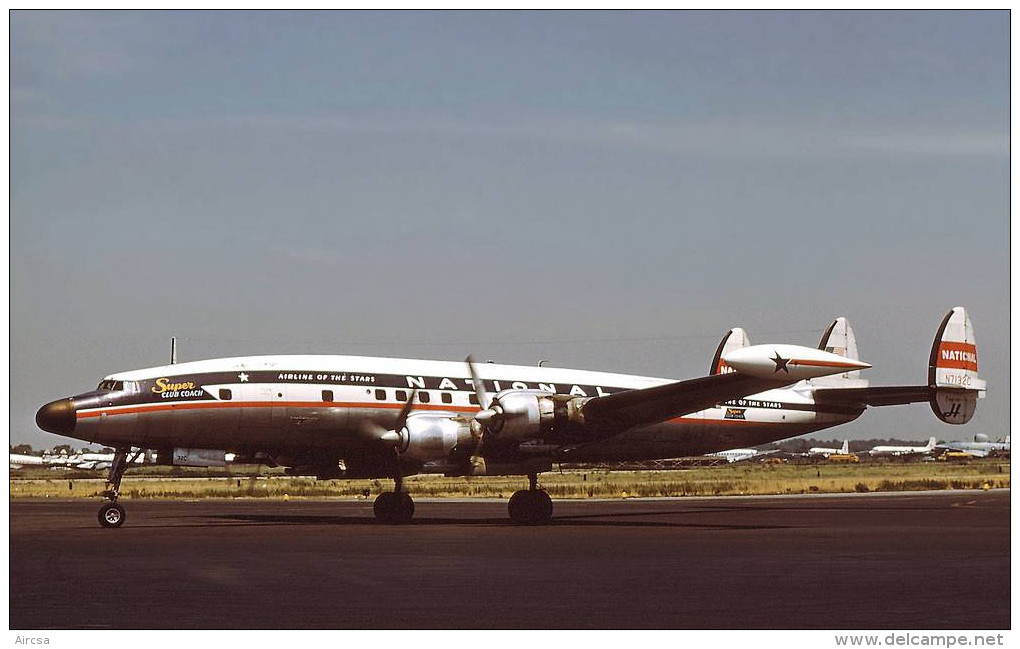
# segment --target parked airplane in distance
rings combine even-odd
[[[28,466],[42,466],[47,464],[43,457],[23,454],[10,453],[10,469],[19,469]]]
[[[992,455],[1000,454],[1005,455],[1010,453],[1010,436],[1008,435],[1001,441],[993,442],[989,441],[987,435],[979,434],[974,437],[974,442],[958,441],[951,441],[935,446],[936,450],[966,453],[975,457],[985,457]]]
[[[901,456],[915,454],[922,454],[931,452],[935,447],[937,439],[931,436],[925,446],[902,446],[884,445],[876,446],[869,450],[869,454],[874,456],[883,455]]]
[[[849,440],[845,440],[840,448],[835,448],[813,447],[808,450],[807,455],[812,456],[819,455],[827,458],[831,455],[849,455]]]
[[[728,463],[739,462],[754,458],[762,454],[758,450],[751,448],[743,448],[739,449],[732,449],[706,454],[709,457],[715,457],[725,459]]]
[[[126,512],[116,501],[121,481],[135,447],[157,450],[159,462],[195,466],[223,466],[228,452],[237,454],[239,462],[261,462],[320,478],[393,478],[396,490],[378,495],[373,508],[381,523],[407,523],[413,517],[414,502],[404,489],[403,477],[419,473],[440,473],[450,476],[527,475],[529,488],[515,492],[508,503],[509,516],[516,523],[545,524],[552,516],[552,500],[538,485],[538,475],[551,469],[553,462],[623,462],[691,456],[760,445],[856,420],[867,407],[927,402],[940,420],[957,425],[970,421],[986,383],[978,377],[975,336],[966,310],[956,306],[941,320],[929,358],[927,381],[920,385],[872,387],[858,375],[870,365],[859,360],[854,335],[845,318],[838,318],[826,329],[818,349],[784,344],[751,345],[743,329],[731,329],[719,344],[707,375],[685,381],[558,368],[452,362],[345,356],[256,356],[181,363],[108,375],[92,390],[41,406],[35,421],[44,430],[116,448],[99,521],[105,527],[121,526]]]

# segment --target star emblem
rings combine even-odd
[[[248,382],[249,376],[247,373],[242,372],[237,375],[241,383],[242,382]]]
[[[782,370],[789,374],[789,370],[787,366],[790,359],[783,359],[775,350],[775,357],[771,359],[776,365],[774,373],[778,373],[781,369]]]

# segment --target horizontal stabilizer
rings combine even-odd
[[[923,386],[883,386],[879,387],[818,389],[814,392],[815,401],[820,404],[835,405],[850,407],[883,406],[900,405],[912,403],[929,401],[933,392],[929,387]]]

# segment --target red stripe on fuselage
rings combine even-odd
[[[291,401],[253,401],[247,402],[218,401],[214,402],[179,402],[141,405],[107,410],[103,409],[76,412],[77,419],[95,417],[105,414],[111,416],[115,415],[176,410],[234,408],[296,407],[301,408],[354,408],[401,409],[404,404],[391,404],[371,402],[327,402],[315,401],[311,402]],[[443,404],[414,404],[414,410],[427,410],[469,412],[476,412],[480,408]]]
[[[98,409],[76,412],[76,419],[94,418],[103,415],[112,416],[153,412],[208,409],[285,407],[308,408],[359,408],[401,410],[404,404],[369,402],[351,402],[255,401],[247,402],[217,401],[215,402],[180,402],[140,405],[113,409]],[[730,419],[714,419],[679,417],[662,422],[669,423],[727,425],[746,425],[750,424],[785,425],[785,422],[772,422]],[[414,410],[419,411],[425,410],[470,413],[480,411],[476,406],[459,406],[443,404],[414,404]]]

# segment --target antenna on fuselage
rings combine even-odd
[[[176,337],[171,337],[171,355],[170,364],[177,364],[177,348]]]

